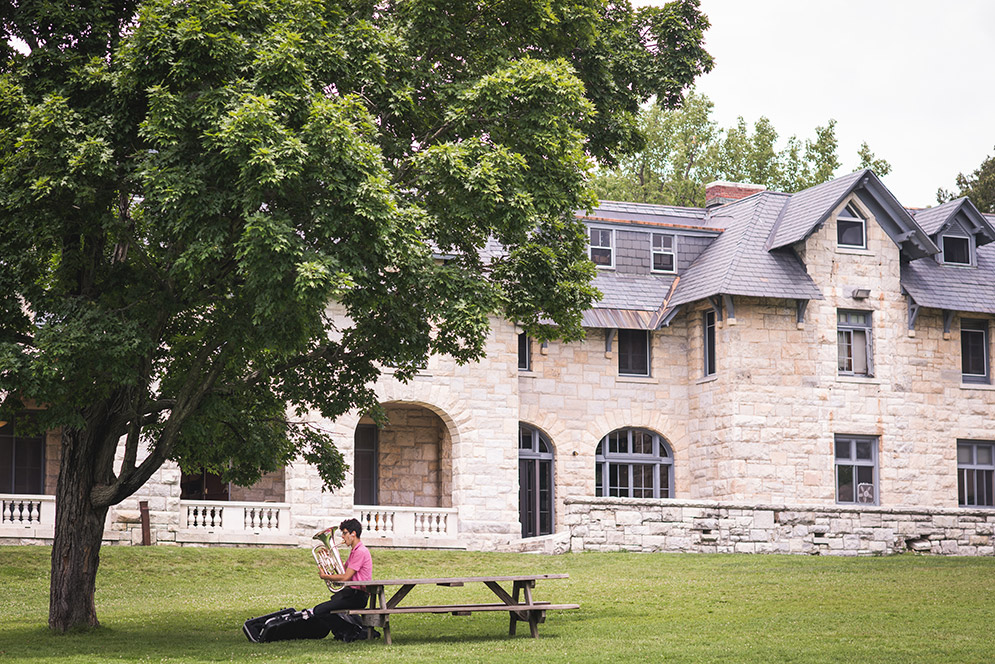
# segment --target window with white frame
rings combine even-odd
[[[632,330],[620,329],[617,334],[618,348],[618,371],[620,375],[641,376],[650,376],[650,338],[648,330]]]
[[[835,443],[836,502],[842,504],[878,504],[877,437],[864,436],[836,435]]]
[[[995,441],[986,441],[959,440],[957,446],[958,474],[958,504],[963,507],[995,507],[995,492],[992,487],[995,483]]]
[[[853,203],[849,203],[837,216],[837,233],[838,247],[866,249],[866,220],[858,211]]]
[[[672,234],[662,233],[652,233],[651,250],[651,271],[661,273],[672,273],[676,272],[676,236]]]
[[[673,498],[673,456],[668,444],[661,436],[650,431],[632,428],[625,428],[611,432],[600,441],[596,449],[595,487],[597,497]]]
[[[970,266],[973,264],[972,257],[972,238],[953,234],[948,235],[944,234],[941,239],[942,263],[951,265]]]
[[[871,312],[838,310],[838,370],[841,375],[873,376]]]
[[[962,381],[966,383],[990,383],[988,324],[987,320],[961,319]]]
[[[592,262],[600,268],[610,268],[614,267],[614,232],[612,229],[594,228],[589,228],[589,235],[590,241],[589,252],[589,256]]]
[[[714,309],[703,312],[703,373],[705,377],[716,374],[716,338],[715,333],[716,313]]]

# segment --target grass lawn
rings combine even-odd
[[[518,637],[507,637],[508,614],[481,613],[470,616],[402,615],[392,619],[393,647],[381,642],[343,644],[333,640],[254,644],[245,640],[240,627],[245,619],[288,606],[303,608],[328,599],[308,550],[291,550],[104,547],[97,585],[96,606],[103,627],[91,633],[54,636],[47,630],[49,549],[45,547],[0,547],[0,662],[118,663],[145,662],[457,662],[526,660],[540,662],[851,662],[872,663],[949,662],[958,664],[995,662],[995,559],[919,557],[847,558],[760,555],[640,554],[627,553],[550,556],[485,553],[373,550],[375,568],[380,578],[507,574],[519,572],[568,573],[571,579],[539,583],[536,596],[544,601],[580,603],[581,610],[550,613],[536,640],[528,638],[528,625],[519,624]],[[489,590],[417,587],[410,601],[493,601]]]

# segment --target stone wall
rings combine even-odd
[[[448,432],[440,417],[425,407],[393,404],[384,407],[389,423],[379,431],[378,494],[380,504],[402,506],[437,507],[451,507],[451,494],[442,490],[451,486],[451,466],[446,466],[446,460],[451,456],[448,450]]]
[[[841,506],[755,505],[706,501],[593,498],[568,498],[566,502],[566,525],[570,533],[571,551],[606,551],[803,554],[848,556],[893,554],[908,551],[946,555],[994,556],[995,510],[887,508],[857,508]]]

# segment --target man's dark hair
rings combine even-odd
[[[362,525],[356,518],[350,518],[341,522],[339,526],[340,531],[344,531],[347,530],[354,533],[358,537],[360,537],[362,532]]]

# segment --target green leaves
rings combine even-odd
[[[593,203],[587,184],[592,161],[610,163],[639,143],[635,111],[653,94],[672,104],[711,61],[700,45],[707,22],[692,0],[645,11],[601,0],[409,1],[388,6],[362,0],[158,0],[103,3],[100,10],[45,0],[46,11],[20,5],[0,10],[8,35],[28,40],[30,55],[8,57],[0,70],[0,360],[0,391],[49,404],[49,422],[101,432],[108,450],[126,433],[140,428],[154,456],[221,470],[243,483],[299,454],[318,466],[329,487],[340,486],[345,463],[325,434],[310,430],[288,415],[319,412],[327,418],[378,406],[371,385],[385,363],[404,381],[439,352],[466,363],[484,356],[491,316],[515,319],[540,338],[580,338],[580,314],[596,297],[582,229],[572,215]],[[151,465],[120,471],[130,488]]]

